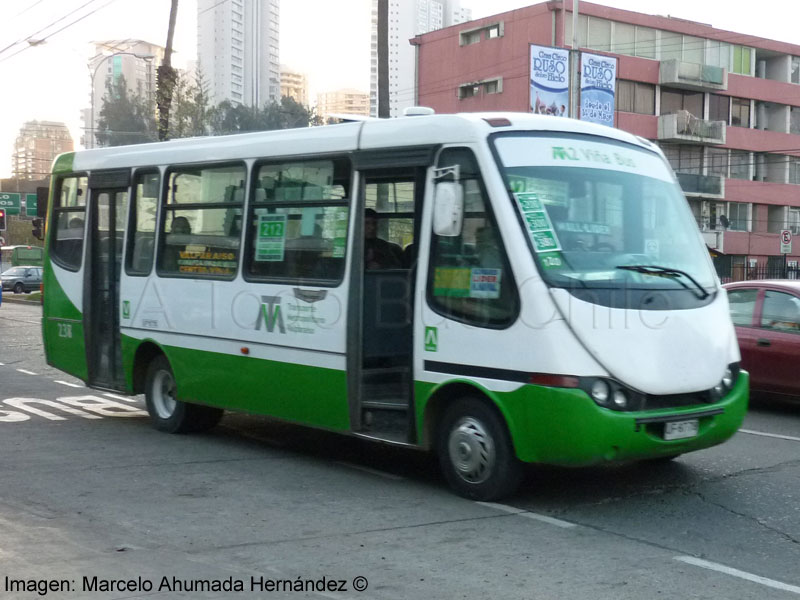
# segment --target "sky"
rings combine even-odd
[[[166,45],[170,0],[0,0],[0,80],[4,89],[0,95],[0,177],[9,177],[14,141],[23,123],[29,120],[61,121],[68,125],[78,150],[81,136],[80,110],[89,106],[90,73],[86,63],[93,54],[92,41],[133,38]],[[370,0],[282,0],[280,11],[280,62],[309,74],[312,99],[317,91],[345,88],[369,89]],[[800,10],[799,0],[771,0],[761,9],[727,0],[598,0],[596,4],[702,22],[718,28],[798,44],[800,39],[797,26]],[[196,56],[196,0],[179,0],[174,46],[177,51],[173,58],[173,66],[182,67]],[[534,4],[537,0],[462,0],[462,5],[471,9],[474,19]]]

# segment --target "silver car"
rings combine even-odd
[[[3,290],[12,290],[16,293],[27,293],[33,291],[38,291],[42,282],[42,267],[32,266],[16,266],[7,270],[0,275]]]

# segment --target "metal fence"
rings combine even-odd
[[[753,267],[745,265],[725,265],[717,264],[716,269],[719,276],[723,283],[750,280],[773,279],[777,279],[800,280],[800,267],[790,267],[782,265],[760,265]]]

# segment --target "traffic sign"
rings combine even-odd
[[[21,194],[17,193],[12,193],[0,192],[0,208],[6,209],[6,215],[20,215]]]
[[[780,254],[790,254],[792,251],[792,231],[788,229],[783,229],[785,230],[781,230],[780,237]]]
[[[25,195],[26,216],[30,217],[34,217],[38,216],[38,199],[37,194],[31,194],[29,193]]]

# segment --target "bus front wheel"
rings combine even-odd
[[[437,438],[437,454],[443,474],[450,485],[457,493],[469,499],[485,501],[498,499],[514,492],[522,479],[522,465],[516,456],[504,421],[493,408],[477,398],[462,398],[448,407],[441,422]]]
[[[156,430],[172,433],[184,433],[204,431],[214,427],[219,421],[224,413],[221,409],[187,403],[178,400],[176,394],[176,385],[174,375],[167,359],[163,355],[159,355],[150,363],[147,371],[145,391],[147,409]]]

